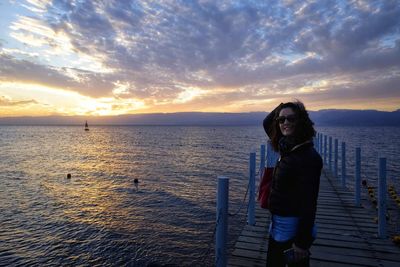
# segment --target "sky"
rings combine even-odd
[[[282,102],[301,100],[309,110],[334,109],[374,109],[392,112],[400,108],[400,1],[321,0],[311,1],[297,0],[241,1],[197,0],[166,1],[162,0],[147,1],[115,0],[92,1],[76,0],[0,0],[0,116],[79,115],[110,115],[165,112],[238,112],[269,111]]]

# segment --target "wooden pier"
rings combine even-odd
[[[389,238],[378,238],[378,226],[373,219],[377,216],[372,210],[355,206],[354,201],[354,193],[342,188],[340,181],[334,178],[329,172],[323,171],[321,181],[316,220],[318,232],[317,237],[311,249],[311,266],[331,267],[358,266],[391,266],[396,267],[400,266],[400,247],[396,246]],[[268,238],[269,212],[256,206],[256,222],[255,226],[246,225],[243,230],[237,241],[234,249],[228,260],[228,266],[243,266],[247,267],[256,266],[266,266],[266,257]]]

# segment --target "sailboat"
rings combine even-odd
[[[85,123],[85,131],[89,131],[89,129],[87,121]]]

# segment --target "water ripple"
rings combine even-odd
[[[248,160],[250,151],[258,150],[261,143],[265,143],[265,135],[261,127],[94,127],[86,133],[81,127],[71,127],[1,126],[0,131],[1,135],[0,176],[1,181],[0,192],[0,265],[15,266],[143,266],[150,262],[183,266],[210,266],[213,261],[213,233],[215,226],[216,175],[230,176],[230,208],[235,211],[240,205],[247,188]],[[230,219],[231,247],[245,220],[245,215],[243,210],[237,217]],[[391,163],[388,168],[398,176],[399,166]],[[388,149],[387,156],[399,158],[397,152]],[[139,179],[139,187],[137,191],[133,183],[133,179]],[[71,179],[66,178],[67,173],[73,174]],[[387,147],[383,142],[379,147]],[[335,134],[342,133],[336,129]],[[348,136],[344,133],[340,137]]]

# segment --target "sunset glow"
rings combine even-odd
[[[45,115],[112,115],[141,113],[194,111],[233,112],[268,111],[281,102],[300,98],[310,110],[329,109],[373,109],[391,111],[400,109],[400,6],[398,1],[279,1],[268,3],[261,1],[226,3],[222,1],[177,2],[163,1],[71,1],[31,0],[19,1],[5,0],[0,6],[0,116]]]

